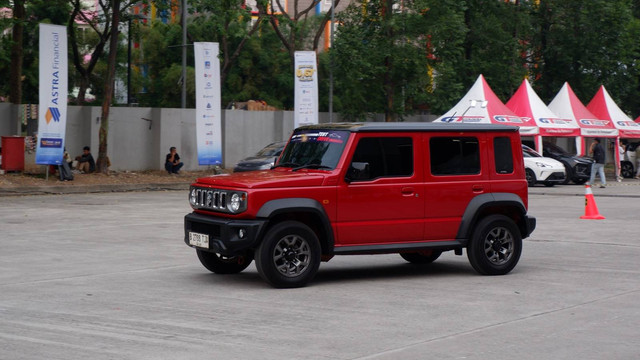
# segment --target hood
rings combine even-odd
[[[240,160],[237,165],[249,165],[247,164],[256,165],[261,165],[265,164],[274,163],[277,158],[277,157],[273,156],[269,156],[261,157],[255,156],[257,157],[250,157]]]
[[[524,158],[525,162],[525,163],[529,163],[533,164],[537,163],[541,163],[548,166],[552,168],[563,169],[564,169],[564,165],[560,162],[554,159],[546,157],[533,157],[529,158]]]
[[[294,172],[288,169],[279,169],[216,175],[206,177],[198,178],[195,183],[199,184],[236,188],[266,188],[289,187],[299,187],[318,186],[322,185],[326,175],[314,171],[302,170]]]

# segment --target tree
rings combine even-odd
[[[197,14],[189,27],[189,34],[192,41],[210,41],[219,42],[222,59],[221,70],[221,83],[224,83],[229,71],[244,48],[247,42],[260,28],[262,21],[261,15],[251,24],[251,9],[245,6],[245,0],[194,0],[190,1],[191,11]]]
[[[325,26],[331,17],[332,8],[330,9],[321,17],[310,17],[311,12],[319,4],[321,0],[313,0],[309,1],[297,0],[293,0],[293,13],[286,8],[281,0],[258,0],[256,3],[260,14],[268,19],[274,30],[288,52],[293,67],[294,61],[295,50],[310,49],[314,51],[318,50],[321,36],[325,29]],[[336,7],[340,4],[340,0],[334,0],[333,6]],[[307,42],[312,39],[310,46]],[[312,38],[308,37],[312,32]]]
[[[12,30],[12,39],[13,41],[11,49],[10,83],[10,101],[14,104],[22,104],[22,79],[23,53],[23,36],[25,17],[25,0],[14,0],[13,12],[14,24]]]
[[[638,109],[638,95],[639,76],[637,65],[639,46],[637,40],[640,28],[637,17],[633,17],[633,8],[628,0],[596,0],[588,2],[553,0],[542,0],[534,13],[538,33],[533,48],[535,55],[537,68],[535,72],[537,80],[533,85],[544,100],[550,101],[565,81],[569,82],[577,95],[584,103],[588,102],[602,83],[617,100],[626,99],[618,103],[627,110]]]
[[[357,120],[366,118],[370,112],[383,112],[387,121],[397,121],[417,107],[430,106],[430,102],[437,100],[436,92],[451,88],[449,80],[451,76],[450,64],[460,57],[460,46],[464,33],[462,18],[462,8],[457,1],[416,0],[402,2],[403,7],[390,0],[372,0],[351,4],[339,17],[340,22],[335,43],[330,51],[334,51],[337,96],[339,100],[336,107],[347,119]]]

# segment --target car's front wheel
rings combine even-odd
[[[502,215],[490,215],[481,220],[476,226],[469,245],[467,251],[468,258],[473,268],[479,273],[483,275],[503,275],[508,273],[515,267],[519,260],[522,249],[522,241],[520,231],[511,219]]]
[[[321,249],[319,241],[315,233],[305,224],[295,221],[285,221],[274,226],[268,231],[255,253],[256,266],[261,277],[275,287],[282,288],[291,288],[304,286],[314,277],[319,267],[321,256]]]
[[[253,254],[248,251],[241,255],[230,257],[223,256],[217,253],[209,252],[198,249],[196,249],[197,255],[203,266],[210,271],[219,274],[233,274],[241,272],[249,266],[253,259]]]

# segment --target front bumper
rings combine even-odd
[[[189,232],[194,232],[209,235],[209,249],[196,247],[197,249],[218,253],[225,256],[235,256],[250,248],[257,246],[259,235],[267,220],[256,219],[254,220],[237,220],[208,216],[195,213],[191,213],[186,215],[184,219],[184,240],[187,245],[196,248],[189,244]],[[243,230],[244,236],[240,237],[241,230]]]
[[[565,181],[565,177],[564,168],[561,170],[559,170],[551,172],[545,172],[547,171],[542,172],[541,177],[539,180],[540,182],[553,183],[561,183]]]

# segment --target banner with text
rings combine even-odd
[[[199,165],[218,165],[222,163],[221,106],[220,62],[218,58],[219,48],[219,43],[203,42],[194,42],[195,67],[196,109],[196,128],[197,152]]]
[[[316,63],[316,53],[313,51],[295,51],[295,80],[294,113],[294,125],[296,128],[303,125],[318,124],[318,87]]]
[[[67,33],[66,26],[43,24],[39,24],[39,100],[38,125],[38,139],[36,150],[35,163],[43,165],[56,165],[62,163],[65,143],[65,136],[67,112],[68,76],[67,45]]]

